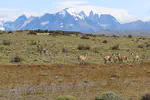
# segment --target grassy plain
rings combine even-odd
[[[48,35],[44,34],[32,35],[27,34],[29,31],[20,31],[11,33],[5,32],[0,34],[0,100],[55,100],[57,96],[64,95],[70,95],[74,96],[79,100],[93,100],[98,95],[102,93],[111,91],[116,93],[120,95],[128,100],[140,100],[141,96],[146,93],[150,91],[150,66],[149,60],[150,49],[149,45],[150,41],[150,37],[133,37],[131,38],[127,37],[105,36],[89,36],[89,39],[81,39],[81,35],[79,36],[65,36],[61,35],[57,36]],[[112,63],[104,64],[103,56],[110,55],[114,52],[119,52],[123,55],[129,56],[130,63],[121,63],[117,62],[116,64]],[[88,59],[85,65],[80,65],[78,60],[76,56],[88,54]],[[130,55],[131,52],[138,53],[141,59],[140,63],[132,63],[133,60]],[[42,46],[48,50],[48,55],[41,55],[38,50],[38,46]],[[21,62],[17,63],[12,63],[12,58],[18,55],[21,59]],[[78,47],[80,45],[85,45],[90,48],[86,50],[79,50]],[[119,49],[113,50],[110,48],[119,43]],[[108,41],[108,43],[103,43],[104,39]],[[66,53],[63,52],[65,49]]]

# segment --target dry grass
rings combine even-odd
[[[94,100],[95,97],[101,93],[110,91],[115,92],[126,98],[128,99],[126,100],[139,100],[143,94],[147,93],[150,89],[150,84],[149,86],[150,81],[149,76],[150,78],[150,72],[149,63],[148,63],[140,65],[138,64],[135,65],[131,64],[108,65],[17,65],[1,65],[0,68],[0,99],[9,99],[13,100],[17,98],[20,100],[34,100],[32,99],[41,100],[39,99],[45,100],[49,99],[51,100],[55,100],[56,97],[60,95],[71,95],[77,97],[78,100]]]
[[[77,100],[93,100],[98,95],[104,92],[108,92],[110,91],[115,92],[128,100],[139,100],[145,93],[149,92],[150,88],[150,66],[149,68],[150,63],[145,63],[150,61],[150,51],[149,46],[146,46],[145,42],[149,43],[150,37],[136,37],[129,38],[127,37],[118,37],[96,36],[97,37],[88,36],[89,39],[81,39],[82,35],[73,35],[69,36],[59,35],[41,35],[40,33],[33,35],[29,35],[27,31],[22,31],[18,32],[15,32],[0,34],[0,100],[55,100],[57,96],[64,95],[71,95],[77,97]],[[141,58],[142,62],[135,64],[129,64],[125,63],[119,64],[109,64],[105,65],[102,57],[106,55],[110,55],[114,52],[118,52],[122,55],[128,55],[130,63],[132,60],[130,53],[134,51],[134,54],[138,53]],[[79,63],[76,56],[88,54],[88,59],[85,65],[78,65]],[[22,61],[14,64],[16,65],[12,65],[12,58],[18,56]],[[91,48],[84,50],[78,50],[79,45],[87,45]],[[47,55],[42,54],[41,55],[39,51],[44,48],[48,51]],[[119,44],[119,49],[112,50],[111,48],[116,44]],[[138,45],[143,45],[143,48],[138,48]],[[108,43],[103,43],[104,40],[108,40]],[[10,45],[4,45],[4,41]]]
[[[11,60],[14,56],[18,56],[18,54],[21,59],[22,57],[22,64],[54,64],[58,63],[67,64],[75,64],[79,63],[76,57],[80,55],[84,55],[88,54],[88,58],[87,63],[102,64],[104,63],[103,58],[101,55],[102,54],[105,56],[112,55],[113,52],[120,52],[121,55],[125,55],[130,56],[129,54],[134,51],[134,54],[139,53],[140,57],[143,57],[144,54],[145,56],[146,54],[147,58],[143,60],[148,61],[150,60],[149,56],[150,52],[150,47],[147,47],[145,43],[146,41],[149,45],[150,37],[145,37],[144,41],[140,36],[141,40],[139,37],[134,37],[130,38],[126,37],[100,36],[92,37],[94,36],[88,36],[89,39],[81,39],[82,35],[70,35],[72,36],[58,35],[55,36],[51,35],[42,35],[46,33],[37,33],[41,35],[29,35],[28,33],[30,32],[26,31],[19,31],[17,32],[9,33],[5,32],[4,34],[0,34],[0,64],[12,64]],[[40,55],[40,53],[38,49],[41,49],[37,47],[39,47],[47,49],[48,53],[48,55]],[[119,48],[111,49],[115,44],[119,44]],[[62,52],[63,48],[67,49],[67,53]],[[108,43],[103,43],[104,40],[108,40]],[[141,45],[145,48],[138,48],[139,45]],[[137,43],[135,40],[139,39]],[[5,44],[2,42],[6,42]],[[82,47],[80,48],[77,47]]]

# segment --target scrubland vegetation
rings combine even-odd
[[[150,93],[149,95],[150,85],[149,87],[150,79],[149,80],[150,72],[149,61],[150,51],[150,37],[135,37],[131,35],[125,36],[109,36],[101,35],[83,34],[76,32],[50,31],[47,30],[43,31],[42,30],[30,31],[18,31],[0,32],[0,100],[150,100]],[[119,60],[110,62],[104,63],[104,56],[110,56],[114,54],[128,57],[128,62],[124,61],[120,62]],[[137,55],[141,58],[139,62],[136,61],[131,54]],[[83,64],[78,57],[83,58],[88,57]]]
[[[112,55],[112,53],[120,53],[122,57],[123,56],[127,56],[129,57],[129,61],[133,62],[132,56],[130,55],[133,51],[134,55],[138,55],[137,54],[141,57],[140,62],[148,62],[150,54],[149,55],[150,49],[150,37],[133,37],[132,35],[119,37],[120,36],[113,35],[115,36],[94,35],[90,34],[83,34],[76,32],[53,31],[47,31],[37,30],[35,31],[21,31],[11,32],[13,31],[5,32],[1,32],[0,39],[0,63],[8,64],[15,63],[15,58],[18,58],[17,59],[16,63],[25,64],[78,64],[79,62],[77,58],[81,55],[85,56],[86,54],[88,55],[88,59],[85,63],[99,64],[103,64],[104,62],[103,57]]]

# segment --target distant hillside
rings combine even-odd
[[[114,35],[121,36],[126,36],[124,35],[128,36],[126,35],[140,36],[150,36],[150,31],[148,30],[143,31],[145,30],[141,31],[143,30],[128,30],[124,31],[114,30],[102,30],[97,32],[91,33],[94,34],[102,34],[110,36]]]

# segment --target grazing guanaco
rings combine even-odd
[[[104,58],[104,61],[105,65],[107,62],[108,61],[112,63],[112,59],[114,55],[114,53],[110,56],[104,56],[103,60]],[[115,60],[115,62],[116,62],[116,61]]]
[[[80,60],[83,64],[88,58],[87,53],[86,56],[80,55],[79,57],[78,55],[78,60]]]
[[[133,54],[133,52],[131,53],[133,60],[133,62],[137,61],[138,63],[140,60],[140,58],[138,54],[136,55]]]
[[[128,62],[128,56],[121,56],[120,53],[117,54],[118,56],[117,55],[119,62],[124,62],[124,61]]]

